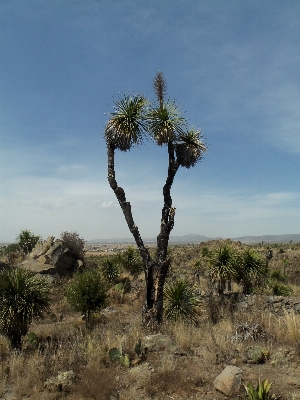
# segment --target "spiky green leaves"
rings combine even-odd
[[[191,129],[185,133],[181,134],[179,137],[180,142],[176,146],[176,153],[179,164],[184,167],[188,168],[193,167],[196,163],[202,159],[203,154],[206,150],[206,146],[204,144],[201,139],[202,139],[201,131],[198,130]]]
[[[133,145],[142,143],[144,133],[148,133],[159,146],[172,143],[175,147],[179,165],[189,168],[195,165],[202,157],[202,155],[206,148],[202,141],[201,131],[192,129],[188,131],[186,121],[175,102],[163,99],[166,93],[166,83],[162,72],[158,72],[154,80],[153,86],[158,101],[146,107],[148,103],[144,96],[140,95],[130,96],[125,95],[119,100],[114,103],[114,112],[110,114],[110,118],[106,125],[104,134],[107,145],[119,150],[124,151],[130,150]]]
[[[147,124],[148,130],[150,134],[158,145],[161,145],[176,141],[179,135],[183,135],[186,122],[184,118],[182,117],[177,105],[173,102],[167,102],[157,107],[151,108],[147,116]]]
[[[11,270],[6,270],[0,273],[0,328],[10,339],[13,347],[21,349],[21,336],[27,334],[29,326],[33,319],[41,319],[50,309],[50,283],[46,278],[39,275],[35,275],[30,271],[23,268],[16,268]]]
[[[194,322],[197,317],[197,312],[196,308],[198,304],[198,300],[194,294],[190,286],[186,280],[179,280],[171,284],[167,284],[164,289],[164,316],[167,320],[176,321],[180,320]]]
[[[225,289],[226,281],[230,281],[235,275],[235,256],[233,248],[230,246],[226,245],[220,247],[216,249],[211,253],[209,257],[210,267],[210,273],[213,280],[218,283],[218,290],[221,294]]]
[[[261,257],[258,253],[250,249],[247,249],[238,255],[235,266],[235,278],[238,283],[242,283],[243,287],[243,291],[245,294],[249,294],[253,292],[254,288],[263,282],[267,275],[267,265],[266,260]]]
[[[115,148],[125,151],[129,150],[134,144],[138,144],[142,142],[143,133],[146,128],[145,121],[145,107],[147,102],[143,95],[136,95],[134,96],[125,96],[115,103],[114,109],[115,111],[111,113],[111,117],[106,125],[104,134],[107,144],[111,145]]]

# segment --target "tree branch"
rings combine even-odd
[[[115,149],[113,145],[107,144],[108,164],[108,181],[117,198],[126,220],[128,227],[134,238],[144,263],[145,274],[146,272],[146,266],[151,260],[151,258],[148,249],[144,245],[143,241],[140,235],[138,227],[135,225],[132,214],[130,201],[127,203],[125,193],[122,187],[118,186],[117,182],[115,178],[115,165],[114,161]]]
[[[168,146],[169,161],[168,170],[168,175],[165,184],[163,188],[164,204],[162,211],[162,215],[161,222],[160,232],[157,238],[157,258],[159,262],[164,262],[166,258],[169,239],[170,233],[174,226],[175,208],[172,208],[171,188],[176,174],[179,168],[179,164],[176,159],[174,154],[175,150],[173,143],[169,141]]]

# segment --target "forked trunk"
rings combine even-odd
[[[161,221],[160,232],[157,238],[157,251],[154,260],[150,255],[149,250],[145,247],[138,228],[135,224],[133,219],[130,202],[127,202],[125,193],[122,187],[118,186],[115,176],[114,161],[114,155],[115,149],[113,145],[108,145],[108,181],[116,196],[122,210],[129,229],[133,236],[143,261],[146,286],[146,291],[145,300],[142,313],[142,320],[144,325],[152,329],[156,329],[161,324],[163,315],[163,289],[170,264],[170,260],[167,256],[167,252],[170,233],[174,225],[175,208],[172,208],[172,200],[170,194],[171,187],[176,173],[179,166],[174,157],[174,146],[170,142],[168,146],[169,160],[168,176],[163,189],[164,204]]]

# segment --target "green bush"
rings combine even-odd
[[[185,321],[195,322],[197,317],[197,312],[196,308],[198,305],[198,300],[191,289],[190,285],[185,279],[179,280],[171,284],[166,284],[164,288],[164,311],[163,309],[164,316],[167,320],[174,321],[182,320]]]
[[[287,280],[285,275],[283,274],[281,270],[277,269],[278,270],[274,270],[271,275],[271,278],[276,280],[280,282],[286,282],[286,280]]]
[[[33,319],[42,319],[46,313],[50,311],[50,283],[45,277],[38,275],[34,275],[31,271],[21,268],[13,268],[15,269],[5,270],[0,273],[0,328],[10,340],[12,347],[21,350],[21,342],[22,336],[26,335]]]
[[[7,247],[2,250],[2,254],[5,255],[9,255],[15,253],[19,253],[21,249],[19,245],[20,244],[14,243],[13,244],[9,244]]]
[[[289,286],[282,283],[275,283],[272,288],[272,291],[274,295],[279,296],[287,296],[291,295],[292,291],[292,290]]]
[[[37,243],[41,240],[41,236],[35,235],[30,231],[28,230],[22,230],[20,234],[17,237],[17,243],[25,254],[26,254],[30,253]]]
[[[86,328],[90,328],[91,313],[99,311],[104,307],[106,298],[106,287],[102,277],[99,271],[92,269],[87,269],[80,273],[78,273],[74,276],[73,280],[66,290],[66,296],[67,300],[73,309],[80,312],[84,315],[86,324]]]

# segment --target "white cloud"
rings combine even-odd
[[[109,202],[104,202],[101,204],[101,208],[108,209],[115,208],[116,206],[113,201],[107,201]]]

